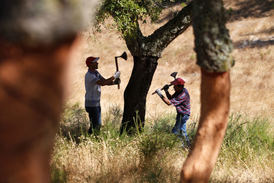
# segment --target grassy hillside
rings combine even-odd
[[[180,171],[189,151],[181,148],[178,142],[170,132],[170,128],[174,125],[175,113],[174,107],[165,105],[158,96],[150,94],[171,81],[170,73],[177,71],[179,76],[186,80],[186,88],[190,91],[192,112],[188,125],[188,132],[190,139],[194,138],[200,107],[200,71],[196,63],[196,55],[194,51],[194,39],[192,27],[176,39],[164,50],[153,79],[147,99],[147,119],[144,133],[131,137],[124,135],[120,136],[117,129],[121,121],[121,116],[123,108],[123,93],[130,77],[133,66],[133,58],[128,51],[124,41],[120,38],[118,33],[110,29],[103,29],[102,33],[93,33],[91,26],[82,33],[80,46],[73,56],[73,60],[69,72],[69,86],[68,104],[62,116],[60,132],[56,139],[51,165],[53,182],[178,182],[180,178]],[[212,173],[210,182],[255,182],[274,182],[273,124],[274,99],[273,95],[274,89],[274,20],[274,0],[225,0],[225,7],[228,11],[229,19],[227,24],[234,47],[233,53],[236,63],[231,70],[231,80],[232,84],[231,97],[231,113],[227,131],[219,157]],[[84,59],[89,56],[99,56],[99,72],[107,78],[115,73],[115,56],[119,56],[126,50],[128,54],[128,61],[118,59],[122,82],[120,90],[115,86],[108,86],[102,87],[102,117],[104,126],[99,137],[84,135],[88,123],[87,114],[84,110],[84,76],[87,70]],[[155,24],[149,23],[141,26],[143,34],[148,35],[161,26],[172,16],[171,11],[166,10],[162,15],[162,20]],[[180,11],[181,5],[172,7],[173,11]]]
[[[59,183],[64,182],[83,182],[81,183],[106,182],[128,183],[137,182],[155,182],[172,183],[179,182],[180,178],[180,171],[188,153],[187,149],[182,148],[181,144],[175,136],[170,133],[173,123],[174,115],[160,117],[156,119],[147,121],[144,133],[138,134],[134,136],[121,135],[115,126],[116,122],[121,120],[121,116],[115,114],[110,111],[103,120],[105,124],[99,137],[85,135],[79,136],[81,132],[79,124],[85,124],[85,111],[81,110],[76,106],[66,110],[67,114],[62,123],[70,124],[70,133],[63,127],[61,131],[63,135],[57,136],[52,157],[53,157],[51,164],[52,169],[51,173],[53,182]],[[274,155],[273,151],[274,145],[271,121],[267,118],[263,117],[250,118],[244,115],[234,115],[230,117],[229,123],[220,154],[211,176],[211,183],[229,182],[231,183],[248,182],[257,183],[274,182],[274,177],[273,171],[274,165]],[[188,130],[189,139],[193,139],[197,125],[197,120],[193,123],[189,123]]]
[[[273,1],[267,4],[263,2],[255,4],[255,0],[240,0],[236,1],[225,1],[225,7],[230,13],[230,18],[227,24],[234,46],[233,54],[236,62],[235,66],[231,70],[231,79],[232,83],[231,98],[231,112],[242,112],[250,115],[265,114],[272,115],[274,110],[274,99],[272,95],[274,88],[274,78],[273,74],[274,68],[274,26]],[[88,28],[82,35],[82,43],[77,53],[75,54],[70,72],[70,93],[68,101],[70,103],[78,102],[84,107],[84,76],[87,69],[85,65],[85,58],[89,56],[99,56],[99,72],[106,78],[114,74],[115,70],[115,56],[120,56],[125,50],[128,54],[128,61],[118,60],[121,73],[121,88],[119,91],[116,86],[107,87],[102,87],[102,101],[101,103],[103,112],[113,106],[118,106],[123,110],[123,93],[130,77],[133,66],[133,58],[128,51],[124,41],[120,38],[120,34],[110,29],[103,29],[102,33],[94,33],[91,28]],[[196,54],[193,49],[194,47],[194,39],[192,26],[186,32],[181,35],[175,40],[164,50],[153,79],[147,99],[147,117],[152,117],[156,115],[172,112],[174,112],[174,108],[166,106],[156,95],[151,95],[152,92],[173,80],[169,74],[177,70],[178,76],[185,79],[186,83],[185,87],[189,90],[191,96],[192,114],[191,118],[199,115],[200,104],[199,99],[200,91],[199,87],[200,83],[200,72],[199,67],[195,64],[196,60]],[[157,24],[146,24],[141,27],[144,35],[148,35],[167,21],[167,17],[171,17],[170,12],[168,10],[163,13],[161,22]],[[179,10],[182,6],[175,6],[172,10]]]

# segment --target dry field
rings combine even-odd
[[[231,70],[231,80],[232,84],[231,95],[231,113],[245,114],[250,117],[261,115],[266,117],[273,122],[274,100],[272,96],[274,89],[274,20],[274,0],[225,0],[225,7],[228,11],[232,7],[231,15],[227,24],[234,46],[233,54],[236,64]],[[54,161],[57,166],[63,167],[69,177],[67,182],[131,182],[143,174],[142,170],[147,170],[140,166],[138,150],[134,141],[130,144],[124,144],[118,137],[115,143],[117,144],[116,151],[111,148],[112,140],[107,140],[98,145],[89,139],[78,145],[73,142],[69,143],[58,137],[55,150]],[[125,50],[128,54],[128,61],[118,59],[122,83],[119,91],[116,86],[108,86],[102,87],[102,116],[103,120],[109,110],[113,106],[123,109],[123,93],[129,80],[133,66],[133,59],[128,50],[125,43],[114,30],[103,29],[102,33],[94,33],[90,26],[81,35],[81,45],[74,54],[69,73],[70,90],[67,102],[71,104],[79,103],[84,109],[84,76],[87,70],[84,59],[89,56],[100,56],[98,72],[107,78],[115,73],[115,56],[120,56]],[[175,109],[164,104],[157,95],[150,95],[157,89],[172,81],[171,73],[177,70],[178,76],[185,79],[187,88],[191,96],[192,114],[189,123],[198,119],[200,107],[200,71],[196,63],[196,54],[194,50],[194,39],[192,27],[167,46],[158,62],[158,67],[155,73],[147,98],[147,118],[153,119],[163,117],[167,114],[175,114]],[[227,149],[223,148],[212,175],[212,182],[273,182],[273,153],[257,155],[247,145],[247,149],[239,152],[248,152],[247,159],[237,158],[238,152]],[[160,165],[163,171],[162,176],[172,176],[167,178],[159,177],[167,182],[179,182],[181,167],[188,153],[179,150],[171,152],[164,151],[157,157],[160,161],[163,155],[169,156]],[[141,26],[144,35],[148,35],[165,23],[170,15],[170,11],[165,11],[162,16],[163,20],[155,25],[150,23]],[[172,10],[179,10],[181,6],[175,6]],[[149,166],[150,170],[160,168]],[[133,176],[131,172],[137,172]]]
[[[234,45],[234,49],[233,53],[236,64],[231,70],[231,80],[232,84],[231,97],[231,113],[245,113],[251,116],[261,114],[273,115],[274,107],[274,99],[272,95],[274,90],[274,64],[273,60],[274,56],[274,7],[270,10],[259,5],[253,5],[251,1],[237,0],[239,1],[225,1],[226,10],[232,7],[233,11],[227,26]],[[82,34],[82,43],[75,55],[70,70],[70,93],[68,101],[70,103],[79,102],[84,108],[84,97],[85,93],[84,84],[84,76],[87,70],[85,63],[85,58],[89,56],[100,56],[98,71],[107,78],[114,74],[115,70],[115,56],[120,56],[125,50],[128,54],[128,60],[118,59],[122,82],[120,90],[113,86],[108,86],[102,87],[102,99],[101,103],[103,112],[114,106],[118,106],[123,110],[123,93],[130,77],[133,66],[133,58],[127,48],[125,42],[121,39],[119,34],[113,30],[108,30],[104,29],[101,33],[94,33],[90,27]],[[166,105],[155,95],[151,95],[152,92],[173,80],[169,74],[177,70],[178,76],[185,79],[186,83],[185,87],[189,90],[191,97],[192,113],[191,118],[199,116],[200,102],[199,98],[200,92],[200,72],[199,67],[195,64],[196,60],[196,54],[194,51],[194,39],[192,26],[186,32],[181,35],[175,40],[164,50],[153,79],[147,98],[147,116],[148,118],[175,112],[174,108]],[[149,35],[156,29],[164,24],[167,20],[163,18],[162,23],[142,25],[142,30],[144,35]],[[167,17],[170,12],[166,11],[162,17]],[[172,8],[176,11],[180,6]],[[247,4],[250,5],[248,10]]]

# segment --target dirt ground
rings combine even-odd
[[[274,56],[274,1],[266,0],[262,1],[248,0],[225,0],[224,6],[229,16],[229,20],[227,25],[234,47],[233,55],[235,59],[235,65],[231,70],[231,80],[232,84],[231,97],[231,113],[243,113],[252,116],[261,114],[271,116],[273,116],[274,106],[274,100],[273,96],[274,86],[274,64],[273,60]],[[101,103],[103,114],[110,108],[117,107],[123,110],[123,93],[129,80],[133,66],[133,58],[128,50],[126,45],[118,33],[113,30],[105,29],[100,33],[94,33],[89,26],[82,34],[82,43],[75,55],[69,71],[69,79],[70,85],[69,96],[67,102],[72,104],[78,102],[84,107],[84,97],[85,93],[84,84],[84,76],[87,70],[85,63],[86,56],[100,56],[98,71],[106,78],[112,76],[116,70],[115,65],[115,56],[120,56],[125,50],[128,55],[128,60],[118,59],[122,83],[119,91],[116,86],[108,86],[102,87],[102,96]],[[196,54],[194,51],[194,38],[192,26],[190,27],[167,47],[158,61],[158,66],[156,71],[147,96],[147,113],[146,117],[153,118],[170,113],[175,113],[175,108],[170,106],[165,105],[157,95],[151,95],[156,89],[162,87],[174,79],[169,75],[176,70],[178,73],[178,77],[182,77],[186,82],[185,87],[190,91],[192,112],[190,119],[194,120],[199,116],[200,108],[200,72],[199,68],[196,64]],[[166,22],[170,11],[166,10],[163,14],[161,23],[141,25],[142,33],[147,36]],[[171,7],[175,11],[179,11],[182,6]],[[111,23],[110,19],[107,23]]]

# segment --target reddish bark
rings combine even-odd
[[[218,155],[220,151],[222,142],[224,137],[227,126],[229,114],[230,98],[230,75],[229,71],[222,73],[208,73],[202,70],[201,83],[201,115],[198,128],[192,148],[183,166],[181,174],[181,183],[191,182],[200,183],[205,183],[209,181],[211,173],[215,164],[217,160]]]
[[[68,63],[68,58],[72,42],[72,40],[61,45],[51,48],[29,49],[14,45],[1,43],[0,48],[0,109],[1,113],[0,118],[0,182],[25,183],[37,183],[50,182],[50,152],[51,152],[63,103],[65,86],[65,73]]]

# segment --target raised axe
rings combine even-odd
[[[175,79],[176,79],[177,73],[178,72],[173,72],[169,75],[171,76]],[[157,92],[153,92],[152,95],[153,95]],[[172,84],[169,84],[170,87]],[[163,88],[160,89],[163,90]]]
[[[117,58],[124,58],[122,59],[127,60],[127,52],[126,54],[125,50],[121,56],[115,56],[116,70],[117,71],[119,71]],[[118,89],[120,89],[120,85],[118,82]]]

